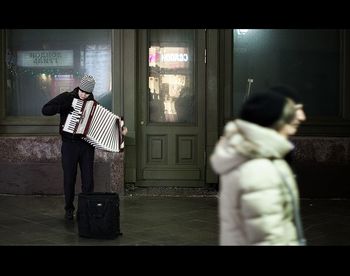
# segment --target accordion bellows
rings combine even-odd
[[[85,101],[74,98],[72,104],[74,110],[70,114],[69,113],[62,130],[74,134],[83,134],[83,139],[95,147],[106,151],[115,152],[121,152],[124,148],[124,139],[121,131],[124,124],[123,119],[100,105],[95,101]]]

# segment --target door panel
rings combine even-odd
[[[138,137],[138,154],[137,185],[144,186],[176,186],[199,187],[204,185],[205,177],[205,157],[204,153],[205,135],[205,65],[204,57],[205,45],[205,31],[184,29],[178,30],[158,30],[144,30],[139,33],[140,48],[139,59],[139,70],[140,87],[138,95],[139,112]]]

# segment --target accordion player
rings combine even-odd
[[[91,144],[96,148],[112,152],[119,152],[124,150],[124,138],[122,134],[122,129],[124,125],[123,117],[119,117],[93,100],[85,101],[75,98],[72,103],[73,111],[69,113],[62,130],[74,134],[82,134],[84,140]]]

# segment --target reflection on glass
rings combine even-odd
[[[193,113],[194,109],[194,101],[191,86],[191,70],[192,66],[189,51],[189,47],[167,47],[151,46],[149,49],[149,93],[149,106],[150,122],[167,122],[190,123],[194,123],[194,117]]]
[[[27,29],[21,30],[7,30],[6,83],[6,115],[13,116],[41,116],[41,107],[52,98],[65,91],[71,91],[78,86],[81,77],[85,74],[92,74],[96,80],[94,92],[95,99],[102,105],[111,110],[112,105],[111,88],[111,30],[77,30],[71,29],[55,30],[47,29],[43,30],[33,29]]]
[[[247,33],[237,28],[233,33],[234,53],[233,64],[234,79],[233,108],[234,117],[239,116],[240,107],[248,95],[256,93],[274,85],[287,85],[296,89],[299,93],[303,102],[306,113],[311,116],[323,116],[334,117],[338,116],[340,108],[339,95],[341,79],[339,79],[340,73],[340,30],[327,30],[317,29],[313,30],[283,29],[250,29]]]

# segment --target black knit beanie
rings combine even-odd
[[[241,108],[239,117],[243,120],[257,124],[266,127],[270,127],[280,119],[282,115],[285,106],[287,102],[287,99],[281,95],[271,92],[263,92],[251,95],[243,104]]]

